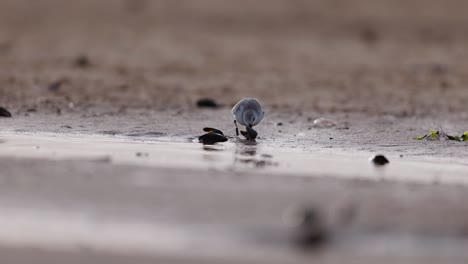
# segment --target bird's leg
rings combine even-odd
[[[236,136],[239,136],[239,132],[237,124],[237,122],[235,119],[234,122],[236,129]]]

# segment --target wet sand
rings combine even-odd
[[[11,111],[14,118],[0,118],[0,257],[9,263],[311,263],[465,263],[466,259],[468,211],[467,205],[467,142],[414,140],[434,129],[460,135],[467,130],[468,67],[466,2],[456,0],[304,1],[274,0],[245,2],[209,0],[183,1],[112,1],[4,0],[0,2],[0,105]],[[292,241],[299,232],[283,221],[291,206],[316,210],[322,218],[329,240],[318,250],[299,250]],[[259,98],[268,115],[258,127],[259,136],[256,146],[234,139],[234,129],[229,110],[239,99],[249,96]],[[194,142],[205,126],[220,128],[230,137],[229,142],[207,147]],[[195,102],[203,97],[214,98],[221,106],[216,109],[199,109]],[[338,122],[336,127],[324,129],[313,127],[313,120],[323,116]],[[383,153],[391,162],[378,169],[367,158]]]
[[[8,247],[24,248],[44,258],[63,255],[78,259],[87,258],[98,263],[100,254],[111,259],[115,256],[145,256],[151,259],[167,259],[175,261],[181,258],[197,262],[204,259],[262,263],[270,263],[273,259],[279,263],[305,263],[317,258],[327,261],[349,259],[356,261],[395,261],[399,263],[421,263],[431,259],[435,262],[454,262],[465,259],[467,210],[465,201],[466,191],[462,186],[433,185],[369,180],[346,180],[330,177],[295,177],[288,175],[272,175],[254,172],[161,168],[112,164],[105,161],[55,161],[39,159],[2,159],[1,211],[4,215],[1,222],[0,243]],[[319,249],[303,250],[292,242],[298,230],[285,223],[285,215],[292,206],[311,208],[321,213],[329,238]],[[25,257],[12,251],[12,258],[20,259]],[[34,170],[34,177],[29,173]]]
[[[1,199],[0,244],[5,246],[2,255],[14,263],[21,263],[29,257],[46,262],[63,258],[78,262],[85,260],[91,263],[110,263],[117,259],[123,263],[157,261],[180,263],[220,263],[308,263],[313,259],[321,263],[336,263],[346,259],[357,263],[379,261],[391,263],[432,263],[465,261],[467,210],[466,205],[466,163],[449,159],[444,155],[411,155],[401,157],[389,151],[390,164],[378,168],[367,160],[371,152],[365,150],[321,147],[317,145],[312,148],[294,148],[271,139],[258,140],[255,145],[233,138],[228,142],[208,147],[196,142],[196,138],[144,132],[138,135],[122,133],[91,133],[29,132],[22,130],[18,132],[2,132],[0,153]],[[289,225],[286,220],[291,208],[317,211],[321,217],[328,239],[322,246],[303,251],[294,241],[301,230]],[[442,143],[414,141],[424,145]],[[320,133],[339,129],[320,129]]]

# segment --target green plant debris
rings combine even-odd
[[[431,140],[436,140],[440,139],[440,135],[439,131],[430,131],[430,136]]]
[[[468,141],[468,132],[464,132],[461,136],[461,141]]]
[[[463,141],[468,141],[468,131],[459,136],[460,135],[449,135],[442,131],[431,130],[428,134],[421,136],[416,137],[415,139],[418,140],[428,140],[432,141],[437,140],[444,140]]]

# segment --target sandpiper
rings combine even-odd
[[[232,110],[232,113],[234,117],[234,123],[236,127],[236,135],[239,136],[239,132],[237,122],[242,125],[248,127],[247,132],[252,130],[253,131],[252,127],[258,125],[262,120],[265,114],[258,100],[254,98],[244,98],[235,105]]]

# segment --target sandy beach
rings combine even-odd
[[[254,1],[203,0],[187,1],[116,1],[0,0],[0,106],[11,112],[12,118],[0,117],[0,256],[3,263],[311,263],[463,263],[467,262],[468,230],[468,162],[467,141],[416,139],[433,131],[460,136],[467,130],[468,41],[465,1],[410,0],[288,1],[284,0]],[[259,135],[255,143],[236,138],[230,108],[243,97],[258,97],[267,114],[256,128]],[[205,126],[222,130],[229,141],[209,146],[197,142]],[[383,154],[391,162],[378,167],[368,160],[377,154]],[[206,97],[214,100],[219,107],[201,109],[196,102]],[[313,120],[326,117],[337,124],[328,128],[316,127]],[[290,219],[306,221],[295,226]],[[309,215],[310,223],[299,217]]]

